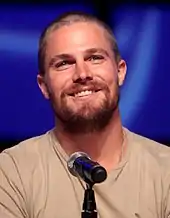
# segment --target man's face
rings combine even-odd
[[[79,126],[77,131],[84,127],[84,131],[92,131],[92,129],[99,129],[104,127],[106,120],[109,120],[112,114],[118,105],[119,92],[118,87],[124,78],[125,71],[125,63],[121,62],[117,64],[109,41],[106,35],[105,30],[96,24],[91,22],[78,22],[70,25],[61,27],[50,34],[48,37],[45,65],[46,75],[38,81],[41,89],[46,98],[50,99],[56,115],[58,119],[67,125],[74,131],[75,125]],[[119,71],[121,70],[120,74],[123,78],[119,78]]]

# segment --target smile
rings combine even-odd
[[[71,97],[82,99],[87,98],[91,96],[94,96],[92,95],[102,90],[97,89],[99,90],[83,90],[75,93],[69,94]]]
[[[74,94],[74,97],[82,97],[90,95],[94,93],[96,91],[89,90],[85,90],[87,91],[82,91]]]

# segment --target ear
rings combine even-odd
[[[127,70],[127,66],[125,61],[124,60],[120,60],[118,64],[118,80],[119,86],[123,85],[123,81],[124,82]]]
[[[37,76],[37,82],[40,89],[43,95],[46,99],[49,99],[49,92],[45,81],[45,77],[39,74]]]

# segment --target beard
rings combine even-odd
[[[111,93],[109,89],[106,85],[102,86],[98,84],[93,84],[93,86],[97,87],[103,91],[104,97],[103,99],[100,99],[100,103],[97,108],[93,104],[93,102],[87,102],[82,104],[80,108],[76,111],[71,107],[67,101],[68,96],[64,94],[61,95],[61,99],[60,106],[56,101],[54,95],[51,94],[50,97],[51,102],[55,115],[57,119],[62,125],[64,129],[64,131],[73,134],[86,134],[103,131],[102,130],[109,124],[111,119],[113,116],[114,112],[118,109],[119,99],[119,86],[117,85],[114,96]],[[73,88],[74,92],[77,88]],[[78,87],[77,90],[79,89]]]

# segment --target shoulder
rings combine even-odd
[[[28,152],[26,153],[32,152],[36,152],[37,149],[41,149],[41,147],[46,147],[46,146],[49,142],[51,130],[41,135],[26,139],[27,140],[22,141],[19,143],[15,145],[13,145],[13,146],[2,151],[2,153],[15,153],[13,154],[17,153]]]
[[[164,159],[168,158],[167,160],[169,159],[170,151],[170,147],[169,147],[165,145],[148,138],[145,137],[141,135],[139,135],[126,129],[127,133],[128,134],[130,139],[132,143],[136,144],[136,146],[140,147],[143,151],[148,153],[152,156],[159,159]]]
[[[126,131],[128,138],[130,146],[131,144],[132,146],[132,154],[135,153],[137,157],[142,163],[142,164],[146,166],[146,165],[149,166],[154,170],[153,166],[154,167],[158,170],[160,169],[162,171],[169,172],[170,164],[170,147],[167,146],[145,137],[132,132],[127,129],[124,130]]]
[[[34,137],[27,139],[23,141],[18,144],[4,150],[0,153],[0,167],[6,168],[10,166],[10,165],[14,165],[15,167],[20,166],[20,167],[24,166],[29,168],[39,161],[40,157],[44,154],[49,152],[48,151],[50,148],[50,131],[47,132],[39,136]]]
[[[30,203],[30,199],[32,199],[32,187],[38,187],[34,189],[38,191],[40,186],[44,187],[47,181],[46,176],[48,167],[45,161],[48,158],[52,148],[50,140],[51,140],[50,131],[42,135],[25,140],[14,146],[10,148],[6,149],[0,153],[0,192],[3,198],[9,200],[6,196],[12,196],[12,200],[19,202],[18,204],[24,200],[22,199],[28,199],[28,206]]]

